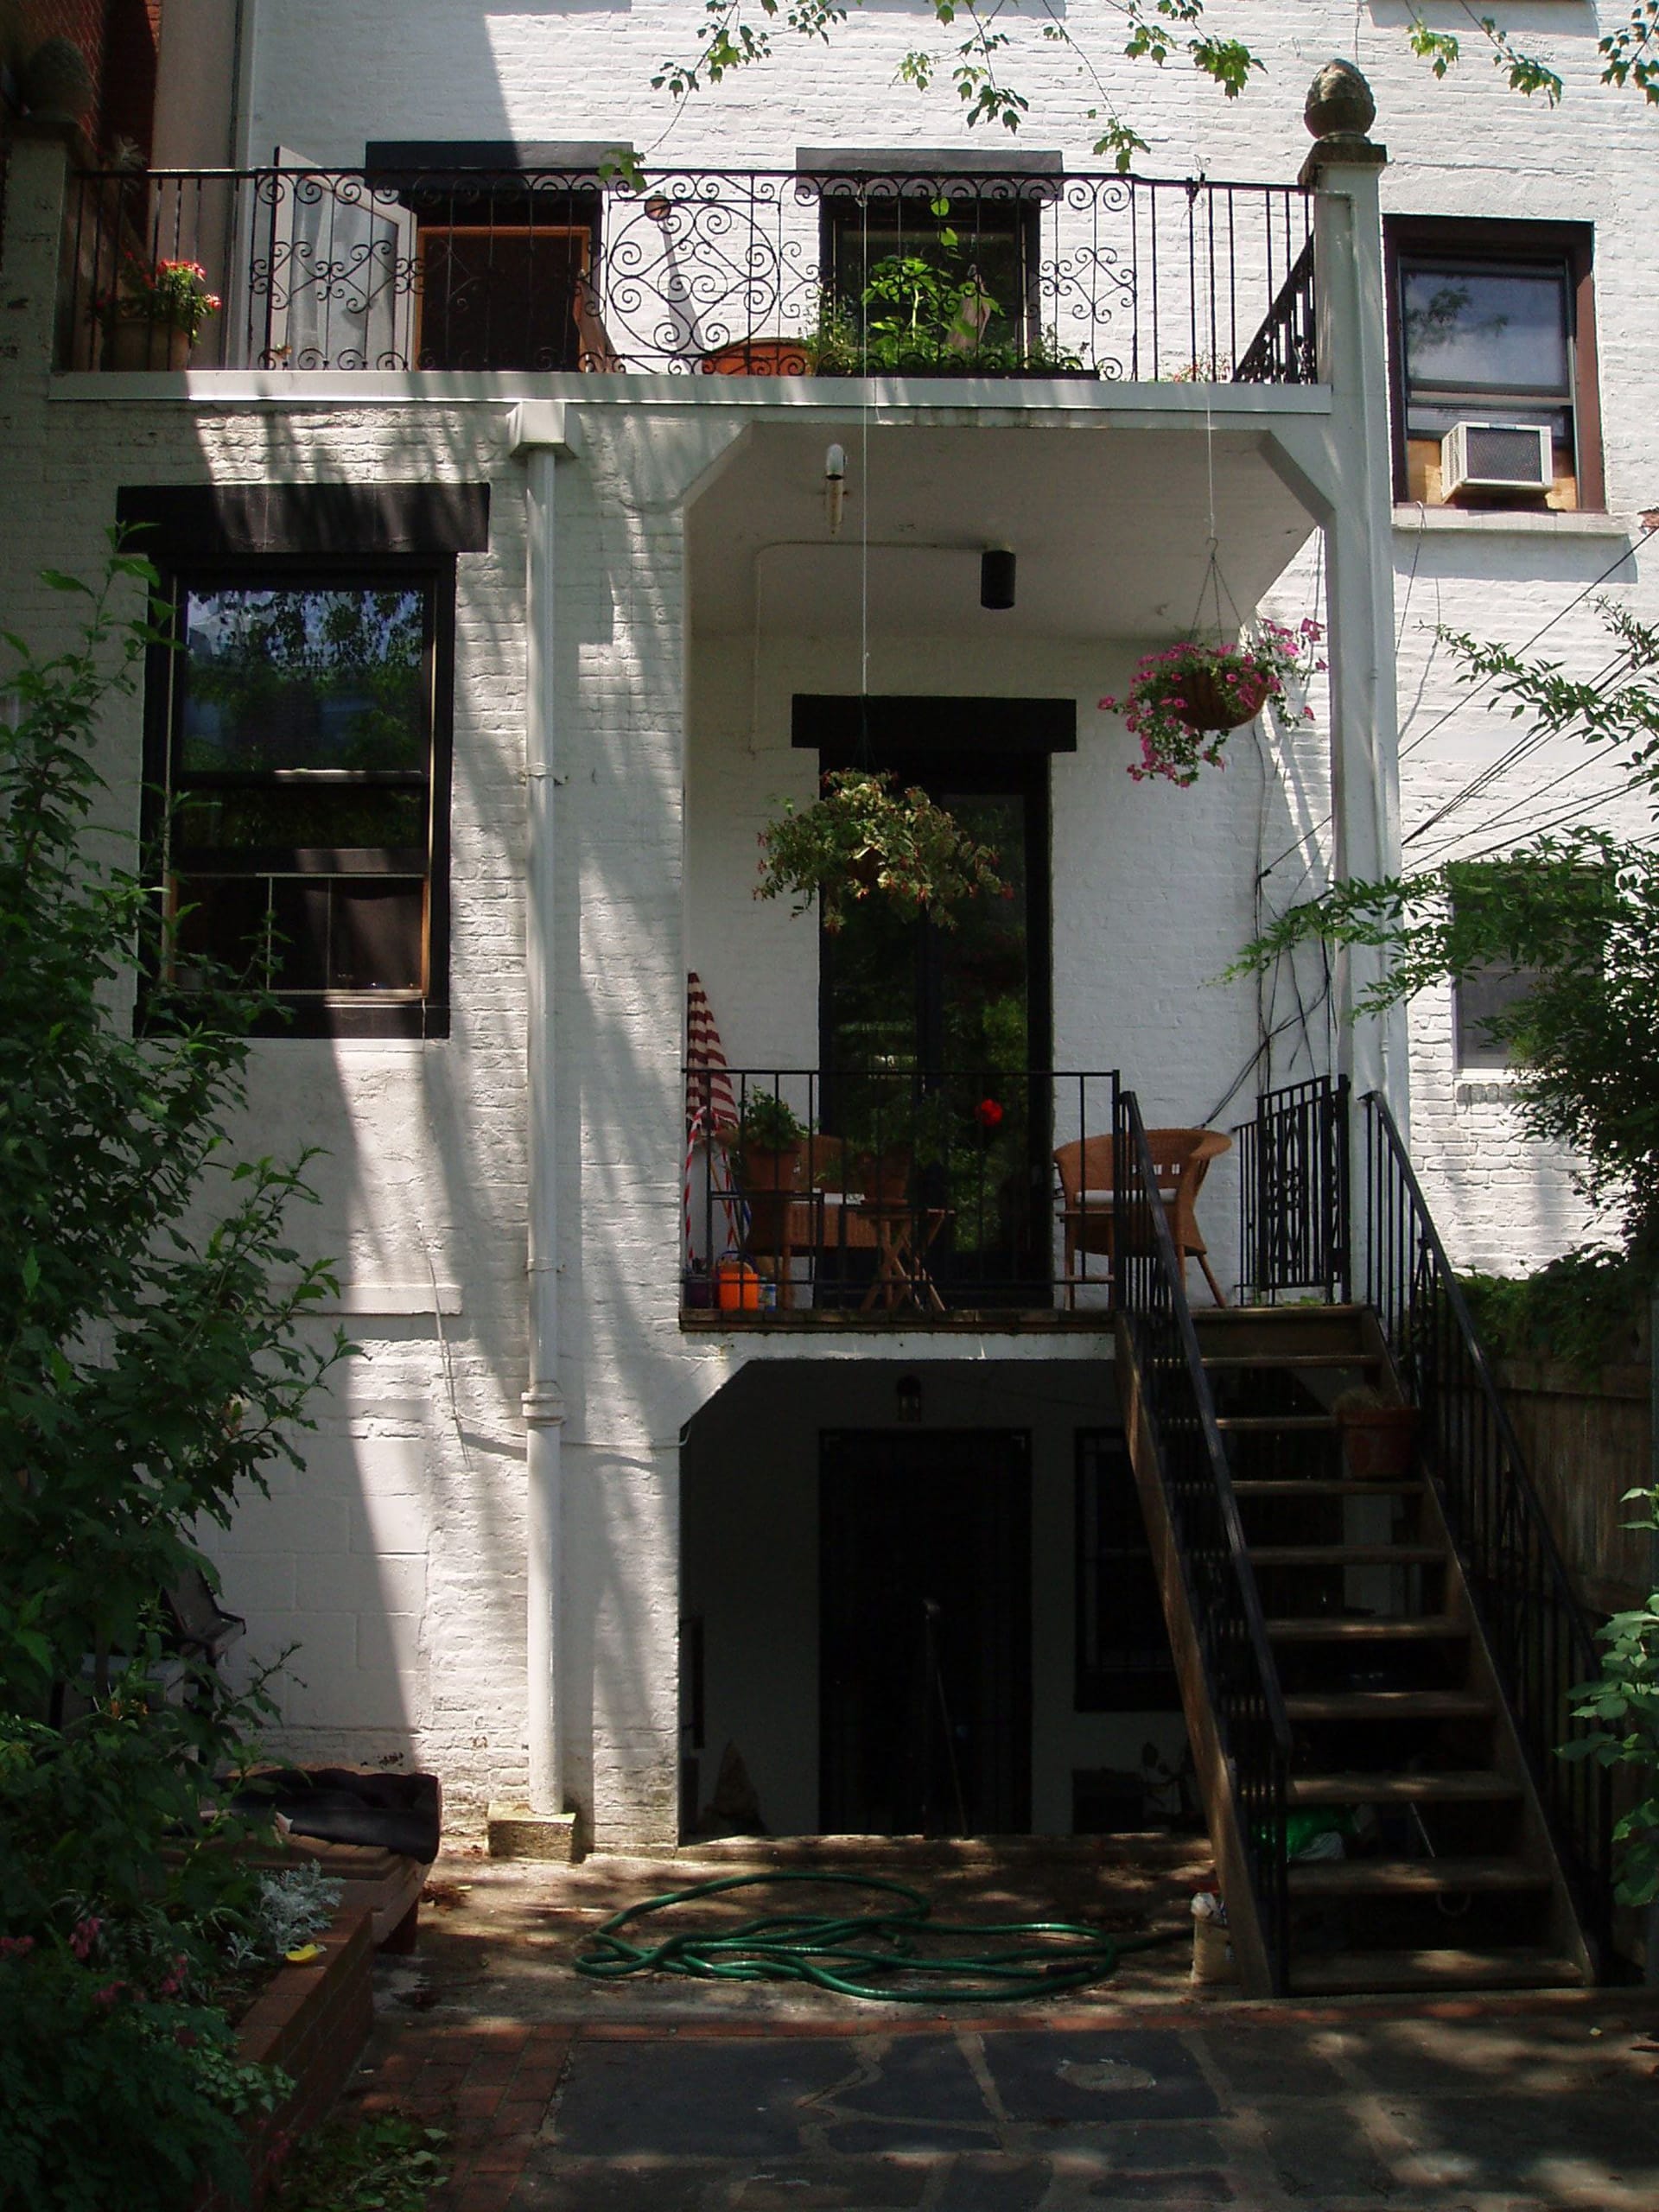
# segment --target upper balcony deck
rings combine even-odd
[[[72,188],[57,353],[62,369],[167,369],[1041,378],[1287,385],[1314,380],[1311,195],[1299,187],[1024,170],[699,169],[628,175],[594,169],[494,171],[361,168],[82,173]],[[220,307],[189,337],[146,298],[152,272],[175,262],[196,263]]]

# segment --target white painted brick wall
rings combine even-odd
[[[94,568],[118,484],[486,477],[493,486],[491,550],[459,564],[451,1040],[435,1046],[261,1045],[247,1139],[264,1151],[324,1145],[296,1232],[357,1283],[455,1282],[459,1314],[352,1319],[366,1357],[342,1375],[300,1478],[281,1470],[216,1552],[257,1656],[303,1639],[284,1705],[289,1745],[309,1756],[435,1765],[459,1826],[526,1786],[524,1703],[524,652],[522,473],[505,451],[505,407],[442,404],[248,408],[46,401],[38,306],[0,331],[0,583],[6,623],[46,642],[66,635],[64,602],[34,581],[39,567]],[[673,1834],[678,1429],[727,1365],[677,1330],[683,969],[702,969],[734,1060],[814,1057],[811,929],[750,901],[754,829],[774,793],[804,791],[810,772],[785,741],[789,692],[841,682],[822,640],[766,647],[752,759],[746,654],[694,651],[683,617],[683,499],[730,435],[715,417],[591,413],[583,461],[560,474],[561,791],[556,993],[571,1548],[566,1591],[582,1793],[601,1841],[666,1843]],[[1262,770],[1239,740],[1229,773],[1187,793],[1128,783],[1126,741],[1092,705],[1124,677],[1134,648],[1109,642],[968,661],[954,651],[880,647],[875,687],[1062,692],[1078,698],[1081,752],[1055,765],[1057,1058],[1126,1068],[1155,1119],[1208,1114],[1255,1041],[1254,993],[1209,980],[1253,925],[1255,872],[1301,835],[1328,859],[1328,785],[1318,731]],[[654,140],[669,121],[648,76],[688,35],[687,5],[497,11],[372,0],[351,10],[291,0],[260,11],[249,143],[349,163],[377,137]],[[1358,27],[1395,163],[1383,181],[1390,209],[1594,220],[1609,496],[1618,515],[1659,498],[1649,391],[1659,171],[1647,116],[1594,88],[1587,41],[1542,27],[1572,85],[1557,113],[1512,100],[1478,60],[1437,92],[1382,26]],[[1396,540],[1408,830],[1511,741],[1511,724],[1471,710],[1432,635],[1437,621],[1528,639],[1614,559],[1616,539],[1463,531]],[[835,40],[695,104],[660,147],[662,161],[791,163],[798,143],[953,143],[961,127],[948,89],[923,102],[890,82],[896,54],[929,33],[921,10],[859,14]],[[1414,1149],[1455,1252],[1483,1264],[1535,1264],[1582,1227],[1560,1160],[1515,1141],[1508,1108],[1459,1102],[1445,995],[1421,1003],[1412,1019]],[[1180,72],[1114,73],[1164,173],[1290,177],[1304,154],[1300,91],[1314,66],[1356,38],[1351,10],[1280,1],[1258,13],[1272,87],[1229,106]],[[1020,66],[1036,110],[1025,141],[1086,159],[1085,97],[1065,55],[1033,40]],[[107,820],[130,830],[137,810],[137,709],[120,704],[106,718]],[[1599,663],[1589,602],[1548,632],[1550,652]],[[1083,0],[1066,20],[1096,54],[1116,51],[1122,20]],[[1319,604],[1311,554],[1283,579],[1270,610],[1294,620]],[[1653,563],[1639,551],[1607,588],[1651,617]],[[1268,905],[1306,893],[1299,856],[1267,875]],[[1466,814],[1471,850],[1497,806],[1529,786],[1514,780]],[[1230,1235],[1232,1186],[1224,1166],[1211,1182],[1218,1244]],[[1580,763],[1566,747],[1529,765],[1540,790]],[[1277,1047],[1275,1078],[1302,1072],[1290,1034]],[[13,247],[27,247],[29,207],[14,194]]]

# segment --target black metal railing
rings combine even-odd
[[[1249,1302],[1272,1304],[1287,1294],[1345,1301],[1350,1290],[1349,1083],[1321,1077],[1258,1096],[1254,1119],[1232,1131],[1239,1161],[1239,1254],[1243,1290]]]
[[[1109,1147],[1115,1077],[1109,1071],[960,1071],[926,1074],[877,1069],[689,1071],[682,1308],[688,1317],[711,1311],[757,1325],[857,1315],[916,1325],[973,1309],[1038,1310],[1054,1304],[1061,1217],[1054,1190],[1056,1149],[1090,1135]],[[1109,1292],[1103,1273],[1079,1294],[1103,1316]],[[1111,1200],[1095,1194],[1094,1217],[1104,1228]]]
[[[1309,238],[1261,327],[1238,362],[1234,381],[1267,384],[1309,384],[1318,381],[1313,243]]]
[[[1363,1290],[1383,1324],[1407,1395],[1420,1408],[1423,1454],[1444,1501],[1449,1525],[1592,1951],[1607,1956],[1611,1923],[1611,1814],[1609,1776],[1593,1763],[1560,1758],[1558,1748],[1581,1730],[1570,1716],[1572,1689],[1599,1673],[1599,1650],[1540,1504],[1468,1310],[1385,1101],[1374,1092],[1366,1097]]]
[[[1288,1986],[1289,1929],[1286,1842],[1287,1781],[1292,1749],[1290,1729],[1214,1405],[1147,1135],[1134,1093],[1120,1092],[1116,1110],[1116,1253],[1119,1304],[1132,1339],[1143,1408],[1155,1440],[1163,1488],[1211,1702],[1231,1778],[1236,1821],[1275,1994]]]
[[[270,169],[83,173],[73,189],[60,361],[79,367],[222,367],[867,374],[1078,375],[1116,379],[1300,382],[1312,376],[1311,197],[1300,187],[1156,181],[1113,175],[684,170],[639,179],[590,170]],[[220,305],[185,346],[165,315],[147,320],[140,295],[162,263],[197,263]]]

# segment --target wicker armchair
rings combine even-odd
[[[1058,1148],[1052,1158],[1059,1178],[1064,1242],[1064,1279],[1070,1306],[1075,1307],[1077,1284],[1090,1279],[1078,1271],[1078,1261],[1092,1252],[1104,1255],[1109,1264],[1114,1255],[1115,1215],[1113,1198],[1114,1138],[1103,1135],[1076,1140]],[[1231,1139],[1219,1132],[1199,1128],[1158,1128],[1147,1131],[1147,1141],[1179,1259],[1196,1258],[1217,1306],[1227,1302],[1208,1262],[1205,1241],[1195,1221],[1195,1201],[1211,1161],[1231,1149]]]

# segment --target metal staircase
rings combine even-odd
[[[1605,1777],[1554,1755],[1568,1729],[1567,1690],[1596,1668],[1589,1627],[1573,1598],[1432,1224],[1381,1101],[1366,1102],[1364,1300],[1348,1302],[1348,1133],[1345,1095],[1333,1087],[1307,1085],[1262,1102],[1242,1149],[1253,1305],[1189,1310],[1134,1096],[1118,1100],[1117,1338],[1126,1421],[1241,1973],[1253,1993],[1571,1985],[1592,1980],[1605,1952],[1611,1895]],[[1336,1402],[1361,1384],[1387,1402],[1415,1406],[1418,1448],[1401,1467],[1354,1469],[1344,1454]],[[1310,1829],[1337,1824],[1341,1856],[1304,1858]]]

